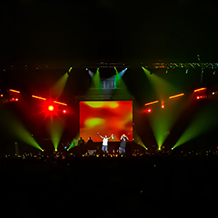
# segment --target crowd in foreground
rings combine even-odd
[[[89,152],[84,153],[79,155],[75,153],[69,152],[55,152],[51,154],[46,154],[43,152],[28,152],[30,153],[25,152],[22,154],[5,154],[3,158],[12,159],[30,159],[47,160],[51,159],[54,160],[54,159],[58,160],[63,159],[63,160],[77,158],[82,159],[90,157],[101,158],[132,158],[136,157],[147,158],[158,157],[162,158],[166,157],[195,157],[193,158],[202,157],[212,156],[214,157],[218,156],[218,149],[214,150],[209,150],[198,152],[191,150],[193,151],[184,151],[176,152],[169,150],[171,151],[164,151],[150,152],[146,151],[144,152],[140,152],[136,150],[131,154],[120,154],[114,150],[113,151],[112,153],[95,153],[89,154]]]
[[[14,155],[6,155],[0,162],[0,173],[1,177],[0,182],[2,203],[1,204],[1,212],[6,212],[8,216],[20,214],[27,217],[39,217],[46,214],[48,217],[75,216],[79,213],[81,217],[89,217],[94,215],[96,217],[128,217],[194,217],[198,216],[213,217],[217,207],[216,200],[218,193],[217,185],[218,171],[218,151],[209,150],[204,152],[184,151],[179,152],[171,151],[148,152],[140,153],[137,151],[130,155],[119,155],[115,153],[109,154],[95,154],[89,157],[88,153],[79,156],[69,152],[58,152],[48,155],[43,152],[35,153],[26,153]]]

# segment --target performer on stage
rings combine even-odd
[[[126,141],[130,139],[124,134],[123,134],[120,139],[121,143],[120,141],[119,153],[122,154],[126,152],[125,150],[126,146]]]
[[[78,141],[78,147],[79,155],[80,155],[84,152],[84,148],[85,142],[83,138],[81,136],[80,139]]]
[[[92,149],[93,145],[93,141],[90,136],[89,138],[88,136],[88,142],[87,140],[86,146],[87,150]]]
[[[107,152],[108,150],[108,141],[111,137],[113,139],[113,133],[110,138],[109,136],[108,138],[106,134],[104,137],[102,136],[98,133],[97,134],[98,136],[102,138],[103,138],[102,146],[102,150],[103,152]]]
[[[93,141],[90,136],[89,138],[88,136],[88,140],[87,143],[91,143],[89,144],[93,143]]]

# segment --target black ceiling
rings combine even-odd
[[[94,61],[119,62],[164,61],[176,61],[180,62],[185,61],[189,62],[197,60],[197,54],[200,54],[202,61],[207,62],[218,61],[216,37],[217,19],[215,2],[211,1],[181,0],[155,1],[105,0],[99,0],[93,1],[81,0],[77,2],[61,1],[55,1],[17,0],[15,1],[4,1],[1,6],[1,19],[0,23],[1,29],[1,45],[0,56],[1,64],[18,62],[24,64],[34,63],[40,65],[47,63],[53,64],[58,63],[64,65],[76,62],[84,63]]]

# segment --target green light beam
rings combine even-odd
[[[158,110],[155,114],[154,111],[151,116],[149,116],[152,129],[154,133],[154,135],[158,145],[158,149],[160,150],[172,126],[175,122],[179,114],[177,110],[176,111],[172,105],[166,109],[162,109]],[[172,85],[171,84],[155,74],[150,75],[150,71],[143,67],[142,68],[158,97],[160,101],[161,101],[166,98],[173,94],[179,93],[179,90],[178,90]],[[177,102],[179,101],[174,101]]]
[[[175,94],[180,93],[178,89],[177,89],[171,84],[157,75],[155,74],[150,75],[150,71],[143,67],[142,68],[146,75],[149,81],[152,85],[157,95],[160,100],[165,98],[173,94]]]
[[[7,112],[6,110],[4,111],[1,110],[0,115],[0,120],[2,121],[5,128],[9,134],[11,133],[13,138],[13,136],[17,139],[40,150],[43,151],[43,150],[31,135],[19,119],[17,118],[7,109]]]
[[[121,78],[118,71],[116,67],[114,67],[116,73],[115,77],[115,81],[116,87],[118,86],[121,79]]]
[[[54,117],[50,119],[48,125],[48,130],[50,134],[51,140],[53,144],[55,151],[57,151],[58,146],[60,142],[63,132],[65,127],[64,122],[57,117]]]
[[[116,72],[115,79],[116,89],[113,90],[113,94],[117,94],[127,96],[131,96],[132,98],[132,96],[128,90],[128,89],[119,73],[116,67],[114,67],[114,68]]]
[[[214,119],[217,117],[216,108],[205,107],[198,113],[196,115],[193,120],[185,131],[175,144],[172,149],[173,149],[193,139],[207,131],[213,128],[216,124],[217,123],[217,119]]]
[[[91,87],[88,90],[86,96],[89,97],[89,96],[97,94],[97,95],[102,94],[101,82],[100,77],[100,72],[98,67],[96,71],[96,72],[92,78],[92,83]]]
[[[154,135],[158,145],[158,147],[160,150],[163,144],[170,132],[172,128],[179,116],[182,112],[186,106],[180,99],[173,99],[171,102],[171,104],[168,104],[166,108],[162,109],[161,108],[159,109],[158,107],[157,111],[152,111],[154,112],[150,114],[149,119]]]
[[[66,84],[67,80],[69,76],[67,72],[56,82],[56,83],[51,89],[51,93],[55,95],[57,99],[60,95],[61,95],[63,91]]]
[[[137,133],[137,132],[134,131],[134,141],[139,145],[147,150],[149,149],[145,146],[140,137]]]
[[[100,72],[98,67],[97,70],[93,77],[94,87],[94,88],[98,88],[96,89],[101,90],[101,85],[100,76]]]
[[[80,136],[79,135],[78,133],[75,138],[72,140],[71,144],[67,150],[68,151],[72,148],[76,146],[78,146],[78,141]]]

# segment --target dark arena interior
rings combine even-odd
[[[103,0],[70,2],[64,1],[15,0],[2,2],[1,13],[0,87],[0,157],[1,211],[9,216],[17,216],[21,214],[28,217],[59,216],[140,217],[194,217],[202,215],[213,218],[216,211],[217,203],[218,131],[218,47],[216,34],[217,12],[215,1],[176,0],[166,1],[127,1]]]

